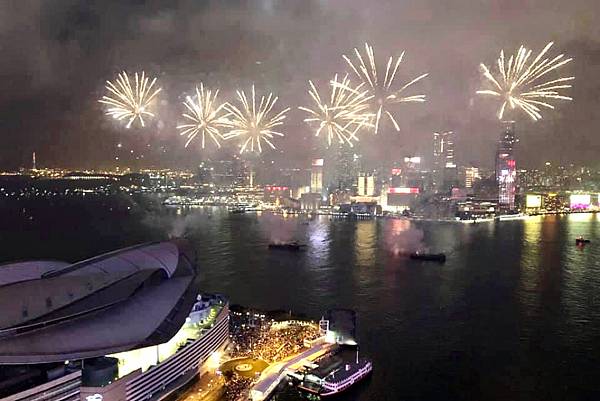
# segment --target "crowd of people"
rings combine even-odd
[[[263,315],[249,313],[236,315],[231,332],[233,341],[235,345],[231,357],[249,357],[261,359],[269,363],[278,362],[301,351],[304,347],[305,340],[314,340],[321,335],[317,324],[311,322],[291,321],[287,324],[266,319]]]
[[[231,375],[233,376],[228,377],[226,381],[224,392],[221,399],[227,401],[237,401],[241,399],[248,399],[243,396],[248,390],[252,384],[252,379],[236,375]]]

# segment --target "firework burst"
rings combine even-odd
[[[188,96],[183,103],[187,110],[182,116],[189,121],[185,124],[176,126],[180,131],[180,136],[187,136],[186,148],[200,134],[202,150],[205,148],[207,137],[211,139],[217,147],[221,147],[220,140],[224,138],[221,132],[221,128],[228,126],[224,109],[225,104],[218,104],[217,101],[219,90],[212,91],[204,88],[203,83],[200,83],[200,88],[196,87],[196,99]]]
[[[262,96],[257,104],[255,88],[253,84],[249,98],[243,90],[236,91],[239,100],[241,104],[240,109],[231,103],[227,103],[223,106],[229,114],[226,124],[230,131],[224,135],[225,139],[240,138],[240,154],[247,152],[252,152],[261,153],[265,144],[269,146],[272,150],[276,148],[272,142],[275,136],[284,136],[282,132],[275,131],[275,128],[282,125],[287,113],[290,109],[286,108],[275,114],[273,110],[278,98],[271,93],[266,96]]]
[[[396,131],[400,130],[399,126],[390,109],[391,105],[399,103],[416,102],[426,102],[426,96],[421,94],[417,95],[405,95],[405,91],[413,85],[429,75],[427,73],[422,74],[399,87],[395,85],[395,80],[398,69],[405,55],[403,51],[398,58],[390,57],[388,59],[383,77],[378,72],[376,61],[374,55],[373,47],[365,43],[365,58],[356,47],[354,51],[356,58],[355,62],[345,55],[342,56],[356,75],[366,86],[371,96],[371,108],[374,112],[374,132],[378,134],[381,117],[386,115],[392,123]]]
[[[361,127],[373,127],[370,121],[374,115],[369,112],[369,102],[372,97],[367,90],[362,90],[364,83],[353,89],[347,76],[338,81],[337,73],[330,83],[331,89],[328,101],[322,98],[312,81],[308,81],[310,88],[308,92],[314,103],[315,108],[299,107],[299,109],[306,112],[310,115],[303,120],[310,125],[319,124],[314,135],[318,137],[324,131],[326,135],[328,146],[336,139],[341,144],[346,143],[352,147],[354,141],[358,141],[356,134]]]
[[[482,63],[481,68],[483,74],[487,81],[491,83],[492,89],[478,90],[478,94],[493,96],[499,98],[502,102],[497,114],[499,119],[503,118],[507,106],[513,109],[519,108],[535,121],[542,119],[541,108],[554,109],[553,105],[549,102],[553,100],[572,100],[572,98],[561,94],[560,91],[572,87],[569,83],[575,77],[561,77],[556,79],[546,80],[542,79],[549,73],[570,62],[572,58],[566,58],[561,54],[552,58],[545,56],[554,43],[550,42],[544,48],[530,63],[532,51],[522,46],[506,61],[503,49],[497,62],[498,72],[495,76],[487,66]]]
[[[109,106],[106,112],[106,114],[118,120],[128,119],[127,128],[131,127],[135,120],[138,120],[143,128],[145,126],[144,117],[154,117],[154,115],[150,110],[151,103],[162,89],[160,87],[153,89],[156,82],[157,78],[149,79],[142,70],[141,75],[136,72],[133,79],[133,86],[126,71],[124,71],[117,75],[116,83],[107,80],[106,88],[109,93],[101,98],[99,102]]]

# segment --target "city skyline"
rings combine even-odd
[[[14,24],[24,18],[40,20],[40,31],[23,38],[26,44],[43,50],[37,55],[25,56],[11,45],[5,45],[8,62],[0,67],[7,79],[0,102],[7,116],[3,121],[6,145],[0,152],[0,168],[9,169],[24,165],[34,150],[47,165],[85,168],[110,166],[119,143],[144,156],[140,166],[186,167],[215,154],[192,146],[184,150],[184,138],[179,138],[175,128],[182,95],[200,81],[225,86],[224,96],[231,97],[233,88],[254,82],[281,94],[282,105],[306,103],[306,81],[344,68],[341,54],[369,39],[383,58],[405,49],[410,61],[401,72],[403,79],[419,70],[431,73],[423,84],[429,100],[423,105],[407,105],[398,110],[399,133],[385,121],[381,129],[387,140],[364,138],[365,159],[376,159],[386,147],[405,154],[424,153],[431,131],[456,130],[458,161],[486,165],[494,151],[498,127],[492,103],[476,98],[473,91],[480,84],[479,61],[492,59],[499,49],[515,48],[524,41],[539,49],[548,39],[574,59],[567,72],[577,77],[572,93],[575,104],[561,104],[553,116],[539,122],[519,121],[521,158],[534,165],[550,160],[564,163],[570,159],[584,164],[594,162],[595,132],[593,69],[587,67],[593,59],[600,32],[585,20],[589,4],[582,2],[539,12],[534,1],[525,8],[536,9],[537,22],[526,29],[513,29],[524,21],[513,4],[475,6],[457,1],[452,16],[445,16],[436,5],[396,5],[385,2],[370,14],[350,0],[340,11],[327,4],[310,3],[304,11],[293,6],[264,1],[247,4],[197,6],[185,1],[168,6],[145,7],[123,4],[110,9],[99,3],[75,6],[64,2],[54,6],[10,5],[13,22],[4,17],[7,33],[18,31]],[[92,104],[102,91],[102,85],[118,71],[147,65],[150,72],[160,78],[169,94],[162,101],[160,118],[145,129],[126,130],[101,115],[101,105]],[[291,112],[279,152],[270,152],[267,158],[300,164],[317,156],[311,151],[316,142],[297,111]],[[317,23],[331,38],[327,41],[297,38]],[[129,24],[107,27],[106,20],[116,11],[123,12]],[[452,45],[443,36],[459,19],[464,28],[452,32],[460,46]],[[351,20],[358,28],[355,34],[342,36],[339,29]],[[195,35],[191,20],[207,22],[202,35]],[[399,13],[408,23],[399,28],[387,14]],[[423,27],[432,28],[418,43],[413,36]],[[487,33],[473,44],[467,38],[471,32]],[[541,143],[548,144],[545,156],[532,151]],[[277,46],[264,46],[256,38]],[[176,42],[177,53],[168,53]],[[148,46],[155,40],[163,46]],[[448,79],[450,72],[458,79]],[[33,79],[24,81],[25,73]]]

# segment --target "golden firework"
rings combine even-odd
[[[276,149],[272,141],[275,136],[284,136],[284,134],[274,129],[282,125],[287,113],[290,109],[286,108],[275,114],[273,110],[278,98],[271,93],[266,96],[261,96],[257,103],[255,87],[252,85],[250,97],[249,98],[243,90],[236,91],[241,107],[239,108],[230,103],[225,103],[224,108],[229,114],[226,125],[231,130],[224,135],[225,139],[240,138],[240,154],[247,152],[252,152],[261,153],[263,149],[263,143],[267,144],[271,149]]]
[[[403,60],[405,52],[403,51],[399,57],[395,58],[391,55],[388,59],[383,77],[378,72],[377,66],[374,54],[373,47],[365,42],[365,58],[356,47],[354,51],[357,60],[354,62],[344,54],[343,57],[356,75],[367,87],[371,96],[371,107],[374,112],[374,132],[378,134],[380,122],[383,115],[387,116],[392,123],[396,131],[400,130],[399,126],[390,109],[391,104],[411,102],[426,102],[426,96],[422,94],[405,96],[405,92],[413,85],[429,75],[426,73],[418,76],[398,88],[395,84],[395,81],[398,69]]]
[[[225,104],[218,104],[217,101],[219,90],[212,91],[204,88],[203,83],[200,83],[200,88],[196,87],[196,95],[195,99],[189,96],[186,99],[183,103],[187,110],[182,115],[189,122],[176,126],[180,130],[180,135],[187,137],[186,147],[200,134],[202,150],[205,148],[207,136],[211,139],[217,147],[221,146],[219,140],[224,139],[220,129],[228,126],[228,122],[224,113],[224,108]]]
[[[328,147],[335,138],[341,144],[346,143],[352,147],[354,141],[358,141],[357,134],[358,130],[365,126],[370,127],[374,126],[369,122],[373,116],[369,111],[369,102],[372,97],[367,90],[362,90],[364,84],[360,84],[356,88],[352,88],[347,75],[339,81],[337,73],[330,83],[329,99],[324,101],[312,81],[308,81],[310,88],[308,92],[314,103],[315,108],[298,107],[310,115],[303,120],[310,125],[318,124],[314,135],[319,136],[322,132],[326,133]]]
[[[136,72],[133,79],[133,86],[126,71],[119,73],[115,82],[107,81],[106,89],[109,93],[101,98],[99,102],[109,106],[106,112],[106,114],[118,120],[129,119],[126,127],[130,128],[134,120],[138,120],[143,128],[145,126],[144,117],[154,117],[154,114],[150,111],[151,103],[162,89],[160,88],[153,89],[156,82],[157,78],[153,78],[151,82],[143,70],[140,75]]]
[[[503,49],[497,62],[498,72],[495,76],[487,66],[481,63],[481,69],[484,76],[491,85],[492,89],[477,90],[477,94],[494,96],[502,100],[497,115],[499,119],[503,118],[507,106],[513,109],[521,109],[535,121],[542,119],[541,108],[555,109],[549,101],[554,99],[571,101],[572,97],[561,95],[560,91],[572,87],[568,82],[573,81],[575,77],[562,77],[549,80],[542,80],[546,75],[570,62],[572,58],[565,58],[563,54],[551,58],[545,56],[554,43],[550,41],[532,62],[528,62],[533,52],[522,46],[506,61]]]

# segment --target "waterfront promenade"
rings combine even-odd
[[[263,371],[255,385],[251,388],[250,397],[252,401],[262,401],[268,398],[282,380],[287,376],[288,372],[293,372],[301,367],[305,364],[313,361],[319,358],[331,350],[334,345],[327,343],[321,342],[314,345],[310,348],[297,355],[276,363],[270,366]]]

